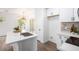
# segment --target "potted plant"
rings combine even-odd
[[[22,27],[25,25],[26,21],[27,20],[23,17],[18,20],[19,28],[22,32]]]

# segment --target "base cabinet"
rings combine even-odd
[[[70,36],[60,35],[59,36],[58,40],[59,38],[59,43],[61,44],[58,44],[57,48],[60,49],[60,48],[62,45],[62,44],[66,42],[66,41],[69,37]]]
[[[16,51],[37,51],[37,39],[35,38],[29,38],[31,39],[22,40],[24,41],[16,42],[9,45],[13,46],[13,50]]]

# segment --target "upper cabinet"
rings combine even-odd
[[[74,15],[75,21],[79,21],[79,9],[78,8],[74,8]]]
[[[75,22],[79,21],[79,15],[78,17],[79,13],[79,9],[77,8],[47,8],[47,16],[48,18],[52,17],[59,16],[60,21],[65,22]]]
[[[72,21],[73,15],[73,8],[60,8],[60,20],[63,21]]]
[[[78,17],[79,13],[79,9],[77,8],[60,8],[60,20],[66,22],[75,22],[79,21],[79,15]]]
[[[59,8],[47,8],[47,17],[50,17],[59,16]]]

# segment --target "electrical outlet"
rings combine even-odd
[[[50,36],[50,39],[53,39],[53,36]]]

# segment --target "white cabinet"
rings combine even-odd
[[[62,45],[62,44],[66,42],[66,41],[69,37],[69,36],[58,34],[59,38],[58,37],[59,41],[59,45],[57,46],[58,50]]]
[[[61,32],[59,33],[58,34],[60,42],[59,40],[59,44],[60,43],[57,47],[59,49],[61,48],[59,47],[63,46],[61,45],[65,43],[67,39],[71,36],[70,33]],[[73,35],[72,34],[72,36],[73,36]]]
[[[74,13],[75,21],[79,21],[79,18],[77,12],[78,8],[74,8]]]
[[[63,21],[72,21],[73,13],[73,8],[60,8],[60,20]]]
[[[59,15],[59,8],[48,8],[47,11],[47,16],[50,16]]]
[[[79,21],[78,13],[77,12],[78,8],[60,8],[60,20],[65,22],[65,21],[69,22],[69,21],[73,22],[71,21],[76,22],[77,21]],[[74,16],[74,21],[73,20],[73,18]]]
[[[79,21],[78,14],[77,13],[77,9],[79,8],[48,8],[47,10],[47,14],[48,18],[50,16],[55,16],[59,15],[60,17],[59,16],[61,22],[62,21],[68,21],[66,22],[70,21],[73,21],[73,17],[74,17],[74,21]]]

